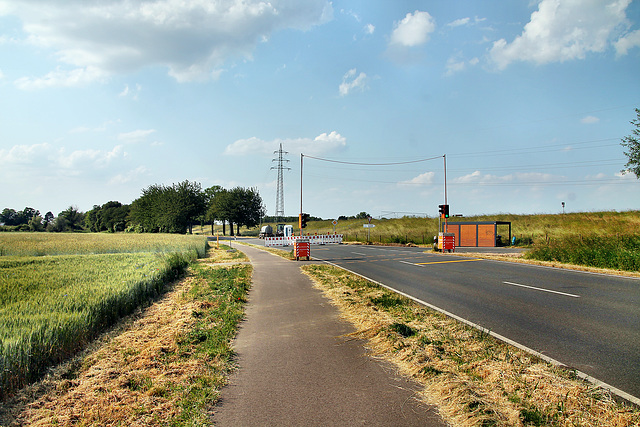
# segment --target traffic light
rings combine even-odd
[[[439,205],[439,212],[441,217],[444,218],[449,218],[449,205],[447,204],[442,204],[444,205]]]
[[[301,213],[299,216],[299,227],[301,228],[305,228],[309,219],[310,215],[307,213]]]

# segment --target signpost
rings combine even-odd
[[[336,230],[336,226],[338,222],[337,220],[333,220],[332,222],[333,226],[333,231],[335,235]]]
[[[367,228],[368,233],[367,242],[370,242],[370,229],[375,227],[375,224],[371,224],[372,217],[370,216],[367,217],[368,223],[363,225],[364,228]]]

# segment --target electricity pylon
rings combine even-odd
[[[276,213],[275,211],[276,221],[277,221],[284,216],[284,212],[283,170],[291,170],[291,168],[285,166],[285,163],[289,162],[289,160],[284,158],[284,155],[289,153],[282,150],[282,143],[280,143],[279,150],[274,151],[274,154],[278,154],[277,158],[272,159],[273,162],[277,162],[277,166],[271,167],[271,169],[277,169],[278,173],[277,181],[276,204]]]

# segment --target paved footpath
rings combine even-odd
[[[218,426],[356,426],[360,425],[383,426],[446,426],[433,408],[419,402],[414,396],[419,385],[398,376],[392,364],[368,356],[362,341],[344,336],[354,331],[352,326],[339,318],[339,312],[299,269],[303,262],[293,262],[252,247],[239,246],[249,256],[254,267],[252,287],[246,309],[246,319],[241,326],[233,347],[237,353],[239,369],[230,379],[230,384],[222,390],[220,403],[214,408],[213,422]]]

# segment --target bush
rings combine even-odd
[[[640,235],[622,235],[610,236],[592,235],[586,236],[579,235],[569,235],[558,238],[542,239],[536,242],[533,248],[526,256],[527,258],[548,261],[555,261],[572,264],[611,269],[633,271],[640,271]]]

